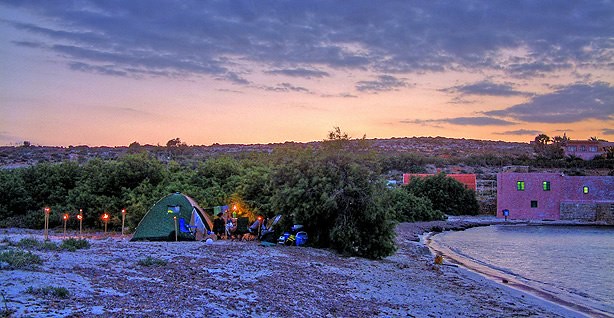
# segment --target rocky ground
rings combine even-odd
[[[458,267],[433,264],[433,256],[425,245],[416,241],[417,235],[436,226],[453,227],[488,223],[484,220],[469,221],[456,219],[448,222],[434,223],[405,223],[398,226],[398,253],[379,261],[340,256],[332,251],[302,247],[264,247],[255,242],[216,241],[212,245],[201,242],[131,242],[120,236],[90,236],[91,247],[73,252],[34,250],[45,262],[37,267],[17,270],[6,268],[0,270],[0,310],[15,317],[246,317],[401,317],[516,317],[520,316],[561,317],[571,314],[552,304],[496,283]],[[42,231],[15,229],[0,229],[0,251],[17,248],[13,244],[24,238],[42,239]],[[64,287],[70,292],[66,298],[27,292],[29,287],[36,289],[47,287]],[[167,262],[146,266],[141,262],[148,257]],[[51,240],[61,242],[62,235],[54,235]]]

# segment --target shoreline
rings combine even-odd
[[[598,309],[575,303],[571,300],[567,300],[560,297],[549,292],[522,282],[512,276],[466,258],[456,253],[447,247],[440,244],[433,240],[432,237],[443,232],[434,232],[430,231],[423,234],[421,238],[421,242],[430,249],[433,255],[442,255],[451,263],[456,265],[470,273],[484,277],[501,286],[515,291],[529,295],[566,311],[566,315],[570,315],[580,317],[613,317],[610,313],[602,311]],[[480,223],[479,225],[458,229],[454,229],[454,231],[463,231],[469,228],[480,226],[608,226],[612,225],[589,223],[547,221],[529,222],[511,222],[494,222],[490,224]]]

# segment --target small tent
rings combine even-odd
[[[197,203],[191,198],[178,192],[169,195],[161,199],[155,204],[150,209],[139,223],[133,236],[131,241],[146,240],[158,241],[175,240],[175,227],[178,231],[177,236],[179,240],[192,240],[200,238],[213,228],[213,224],[209,217]]]

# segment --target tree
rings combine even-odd
[[[272,209],[283,213],[286,226],[290,224],[303,224],[309,234],[310,242],[317,247],[331,247],[342,253],[372,258],[382,258],[394,252],[395,221],[393,211],[384,199],[387,190],[383,181],[376,170],[370,169],[368,157],[364,155],[359,156],[347,151],[336,151],[349,147],[350,140],[345,133],[335,129],[321,150],[308,149],[294,152],[284,152],[283,156],[277,156],[271,178],[273,193],[271,200]]]
[[[183,143],[179,137],[176,138],[170,140],[166,143],[166,147],[170,148],[175,147],[179,147],[187,144]]]
[[[406,188],[410,193],[418,197],[428,198],[431,202],[434,209],[449,215],[476,215],[479,211],[479,205],[476,196],[475,191],[468,189],[461,183],[453,179],[446,176],[444,172],[436,175],[423,178],[414,177],[410,181]]]
[[[187,144],[181,141],[181,139],[177,137],[177,138],[172,139],[167,142],[166,147],[168,152],[169,158],[174,158],[187,152],[188,148],[189,149]]]
[[[237,196],[240,197],[245,205],[256,214],[268,214],[269,217],[273,216],[271,205],[271,198],[273,191],[270,180],[272,171],[271,167],[267,165],[262,164],[260,165],[253,165],[244,169],[244,172],[238,185],[236,191]]]
[[[540,134],[536,136],[535,139],[534,138],[536,144],[541,145],[547,145],[551,141],[550,137],[545,134]]]
[[[565,134],[564,137],[556,136],[552,139],[548,136],[544,134],[540,134],[535,137],[534,147],[533,147],[536,154],[540,157],[547,159],[561,159],[564,157],[564,153],[563,146],[567,143],[568,139]]]
[[[608,140],[601,138],[599,138],[595,136],[591,137],[587,140],[591,141],[604,142],[608,142]]]
[[[333,127],[333,130],[328,132],[328,139],[324,141],[349,141],[350,139],[347,133],[346,132],[342,132],[340,128],[340,127],[335,126],[337,127]]]
[[[141,145],[137,141],[133,141],[135,142],[130,143],[128,147],[128,152],[131,153],[137,153],[141,151]]]

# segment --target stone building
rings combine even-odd
[[[446,176],[452,178],[461,183],[467,188],[476,191],[477,189],[476,174],[446,174]],[[409,184],[412,177],[421,178],[429,177],[435,174],[430,174],[404,173],[403,176],[403,184]]]
[[[591,160],[595,158],[606,154],[611,147],[614,147],[614,142],[599,141],[593,140],[567,140],[563,149],[566,157],[572,156],[586,160]]]
[[[605,222],[609,224],[614,224],[614,176],[567,176],[557,173],[499,173],[497,177],[497,217],[504,218],[506,213],[509,219],[542,220],[569,220]]]

